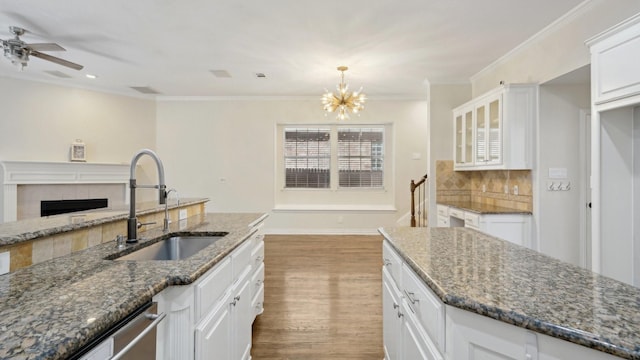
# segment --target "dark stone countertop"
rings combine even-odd
[[[153,296],[169,286],[190,284],[211,268],[251,235],[251,225],[260,221],[267,215],[255,213],[216,213],[199,215],[171,224],[170,233],[163,233],[160,229],[140,233],[141,237],[147,239],[138,244],[130,245],[124,250],[118,250],[113,241],[41,263],[0,276],[0,359],[65,359],[139,307],[151,300]],[[188,259],[177,261],[124,261],[104,260],[119,254],[129,253],[149,243],[177,234],[209,235],[217,232],[229,232],[226,236]]]
[[[628,359],[640,359],[640,289],[525,248],[467,228],[407,228],[384,228],[379,230],[406,262],[442,300],[446,304],[514,325]]]

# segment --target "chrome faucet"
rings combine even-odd
[[[130,167],[130,212],[128,220],[128,236],[126,242],[129,243],[135,243],[138,241],[137,236],[137,231],[139,224],[136,216],[136,212],[135,208],[136,204],[135,198],[136,188],[154,188],[159,189],[159,204],[166,204],[167,197],[163,165],[156,153],[148,149],[143,149],[134,155]],[[159,185],[137,185],[135,173],[137,162],[145,154],[153,158],[156,163],[157,167],[159,181]]]
[[[168,198],[170,193],[174,191],[176,198],[176,205],[179,206],[180,202],[179,195],[176,189],[172,188],[166,191],[165,212],[165,216],[164,220],[163,229],[164,232],[168,232],[169,228],[169,224],[172,222],[169,220],[168,209]]]

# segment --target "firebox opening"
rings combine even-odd
[[[108,198],[99,198],[97,199],[85,199],[63,200],[51,200],[41,201],[41,216],[48,216],[67,213],[108,207]]]

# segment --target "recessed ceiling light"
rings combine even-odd
[[[131,86],[130,88],[138,92],[145,94],[161,94],[161,93],[154,89],[148,86]]]
[[[97,77],[96,75],[90,74],[86,74],[85,76],[90,79],[96,79]]]
[[[210,70],[210,71],[215,77],[220,78],[230,78],[232,77],[230,73],[226,70]]]
[[[55,76],[61,78],[71,78],[71,76],[65,73],[55,70],[57,71],[43,71],[46,73],[50,75]]]
[[[259,78],[266,78],[266,75],[263,73],[256,73],[256,77]]]

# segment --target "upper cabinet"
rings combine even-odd
[[[586,41],[591,50],[592,58],[591,68],[592,76],[592,102],[596,105],[640,94],[640,73],[638,69],[638,58],[640,58],[640,14]]]
[[[531,169],[532,165],[533,143],[533,131],[537,113],[537,106],[538,86],[534,84],[513,84],[504,85],[454,109],[454,170],[520,169]]]

